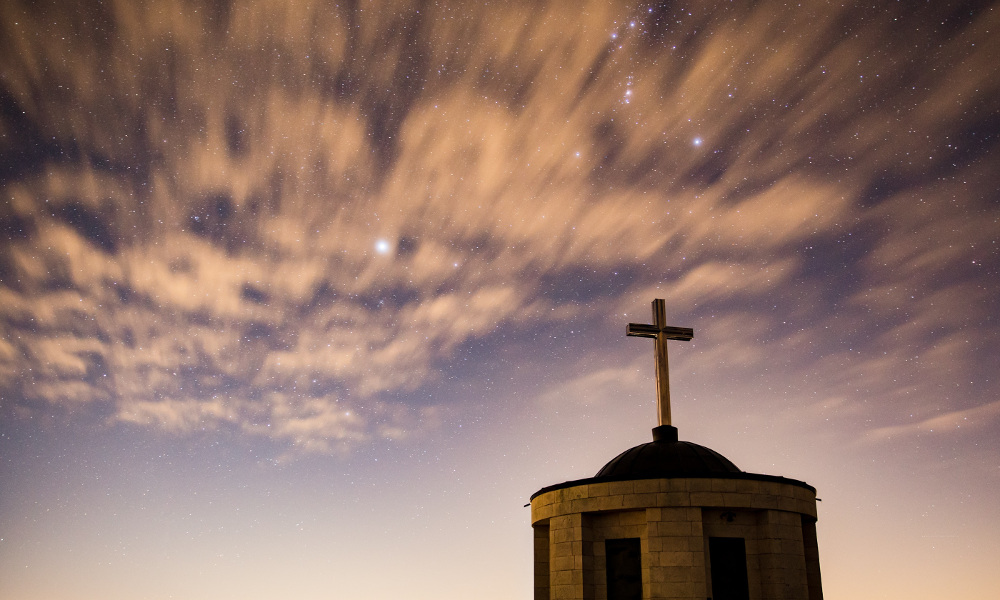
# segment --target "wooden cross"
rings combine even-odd
[[[653,324],[641,324],[629,323],[626,330],[627,336],[655,338],[655,358],[657,393],[658,425],[671,425],[667,348],[667,340],[677,340],[688,341],[693,338],[693,329],[687,328],[674,327],[665,325],[665,303],[663,299],[656,299],[652,302]]]

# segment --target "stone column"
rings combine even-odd
[[[550,530],[549,525],[546,523],[533,525],[534,541],[534,600],[550,600],[550,592],[549,588],[550,582]]]
[[[763,597],[769,600],[809,600],[801,516],[797,513],[777,510],[764,510],[759,515],[758,544],[761,586]]]
[[[593,565],[593,544],[591,529],[587,515],[576,513],[567,515],[553,517],[549,520],[550,536],[550,600],[592,600],[594,596]]]
[[[705,553],[701,508],[695,507],[677,508],[647,508],[648,548],[643,548],[643,585],[645,598],[652,600],[702,600],[707,597]]]
[[[816,519],[805,515],[801,515],[805,557],[806,561],[807,579],[809,591],[809,600],[823,600],[817,537],[816,534]]]

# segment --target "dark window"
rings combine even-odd
[[[713,600],[749,600],[749,595],[745,543],[743,538],[709,537],[709,546]]]
[[[607,591],[607,600],[642,600],[641,542],[639,538],[628,538],[626,539],[609,539],[605,541],[606,557]]]

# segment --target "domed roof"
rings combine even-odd
[[[595,479],[611,478],[616,479],[643,479],[676,476],[701,476],[717,473],[743,473],[738,467],[722,455],[708,448],[690,442],[678,441],[676,428],[669,426],[661,426],[653,429],[654,441],[636,446],[620,454],[605,465],[596,475]]]
[[[568,481],[545,487],[531,495],[531,499],[555,490],[602,482],[653,479],[687,478],[734,479],[775,482],[796,485],[815,493],[815,489],[804,482],[784,477],[744,472],[722,455],[706,447],[689,442],[678,441],[676,428],[669,426],[660,426],[653,429],[654,441],[636,446],[622,453],[610,461],[592,478]]]

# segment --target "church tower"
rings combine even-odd
[[[724,456],[704,446],[680,440],[670,420],[667,340],[691,340],[693,329],[665,326],[664,300],[653,300],[653,324],[628,324],[627,335],[654,338],[659,420],[652,441],[627,450],[608,462],[594,477],[547,486],[531,496],[531,518],[534,531],[535,600],[706,600],[822,600],[816,532],[816,493],[813,487],[795,479],[744,472]]]

